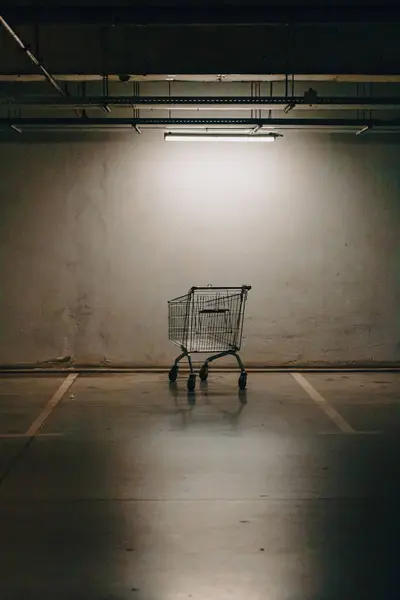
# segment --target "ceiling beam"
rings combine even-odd
[[[93,118],[48,117],[0,118],[0,127],[7,128],[13,125],[18,128],[39,126],[44,127],[62,126],[66,127],[95,126],[128,126],[143,125],[166,126],[184,126],[188,125],[199,126],[254,126],[258,125],[269,128],[292,127],[356,127],[360,128],[369,125],[370,129],[400,127],[400,118],[394,119],[361,119],[289,118],[273,118],[267,119],[245,118],[177,118],[172,117],[158,118],[149,117],[131,118],[106,117]]]
[[[355,23],[400,22],[400,6],[393,4],[375,4],[367,6],[352,6],[345,3],[341,5],[296,5],[286,6],[278,4],[267,6],[243,6],[233,5],[196,7],[183,4],[172,6],[140,7],[124,6],[80,6],[74,6],[9,6],[2,9],[4,17],[15,25],[30,24],[85,24],[118,26],[123,25],[162,25],[166,26],[177,25],[249,25],[303,23]]]
[[[127,82],[131,81],[146,82],[178,81],[187,82],[217,82],[221,83],[250,82],[281,82],[286,80],[287,75],[280,73],[262,74],[258,73],[252,74],[156,74],[130,74],[122,75],[113,73],[108,76],[109,82]],[[295,82],[322,82],[345,83],[400,83],[400,74],[306,74],[295,74]],[[0,82],[7,83],[37,83],[45,81],[45,77],[39,74],[19,73],[0,73]],[[100,74],[56,73],[57,81],[78,82],[102,81],[104,76]]]
[[[335,97],[319,96],[315,93],[310,92],[300,96],[260,96],[256,97],[246,96],[101,96],[71,97],[16,96],[12,97],[0,96],[0,106],[6,109],[17,108],[40,108],[44,109],[53,108],[103,108],[105,103],[110,106],[126,107],[149,110],[164,110],[168,109],[185,110],[234,110],[267,109],[284,110],[290,101],[292,109],[313,110],[400,110],[400,97],[347,97],[341,96]]]

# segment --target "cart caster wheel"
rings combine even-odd
[[[246,388],[247,382],[247,373],[243,372],[240,376],[238,382],[239,387],[242,391],[243,390]]]
[[[196,376],[195,374],[191,374],[188,379],[187,384],[187,388],[189,392],[193,392],[195,390],[196,380]]]
[[[173,366],[169,372],[169,381],[171,382],[175,382],[177,378],[178,374],[178,368],[177,366]]]
[[[203,365],[200,370],[199,374],[201,381],[206,381],[208,378],[209,371],[208,369],[208,365]]]

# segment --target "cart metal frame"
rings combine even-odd
[[[181,348],[181,353],[176,359],[169,373],[170,382],[175,382],[178,376],[179,364],[182,359],[187,358],[190,371],[187,386],[189,391],[194,391],[196,383],[196,376],[190,354],[201,353],[211,353],[203,364],[199,372],[200,379],[205,382],[208,377],[208,367],[211,362],[227,356],[234,356],[240,369],[239,388],[244,389],[247,383],[247,374],[243,363],[238,353],[241,346],[245,306],[248,292],[251,288],[248,284],[238,287],[216,286],[192,287],[187,294],[168,301],[169,325],[169,340]]]

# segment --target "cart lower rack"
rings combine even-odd
[[[206,353],[210,355],[205,361],[199,372],[200,380],[205,381],[208,377],[208,366],[211,361],[227,356],[235,356],[241,372],[238,382],[240,389],[245,389],[247,381],[247,374],[238,352],[241,346],[245,306],[248,292],[252,286],[244,285],[238,287],[192,287],[186,295],[168,301],[169,321],[169,339],[181,349],[181,353],[176,359],[174,364],[169,373],[170,382],[176,381],[178,374],[178,365],[181,360],[186,357],[189,363],[190,373],[187,384],[188,390],[193,392],[196,382],[196,376],[193,369],[191,354],[198,353]]]

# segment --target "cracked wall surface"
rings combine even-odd
[[[64,359],[67,364],[154,366],[168,365],[176,352],[167,339],[167,300],[184,293],[194,284],[252,285],[245,318],[243,357],[250,365],[322,365],[399,363],[400,359],[400,214],[399,147],[394,137],[337,135],[293,133],[271,145],[193,145],[164,143],[161,131],[147,131],[142,134],[76,134],[42,137],[22,136],[0,144],[0,364],[40,363]]]

